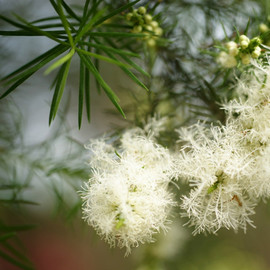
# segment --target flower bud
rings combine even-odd
[[[153,31],[153,30],[152,26],[148,25],[147,26],[146,24],[145,29],[149,31]]]
[[[158,26],[158,22],[156,21],[152,21],[150,24],[153,28],[157,28]]]
[[[155,47],[156,43],[156,41],[152,38],[151,38],[147,40],[147,45],[150,47]]]
[[[133,15],[132,13],[128,13],[126,16],[126,20],[129,21],[130,21]]]
[[[139,26],[134,26],[133,31],[133,33],[140,33],[142,30],[142,26],[138,25]]]
[[[259,45],[259,44],[263,43],[262,42],[261,38],[257,37],[255,37],[250,41],[254,44],[255,43]]]
[[[233,41],[230,41],[226,43],[226,48],[228,49],[233,48],[237,48],[237,44]]]
[[[245,35],[241,35],[239,38],[241,44],[241,41],[245,41],[244,40],[248,42],[249,42],[249,38]]]
[[[152,16],[149,14],[145,14],[144,17],[146,23],[149,24],[152,20]]]
[[[229,55],[234,56],[238,55],[239,50],[237,49],[239,48],[230,48],[229,51]]]
[[[256,47],[255,47],[254,51],[252,53],[252,57],[254,58],[258,58],[260,56],[261,52],[261,48],[258,46]]]
[[[269,32],[269,29],[267,25],[263,23],[262,22],[259,26],[259,31],[263,33],[267,32],[268,30]]]
[[[228,50],[229,54],[229,55],[236,56],[238,54],[238,50],[237,45],[234,41],[229,41],[231,42],[226,43],[226,46]]]
[[[144,15],[146,12],[146,8],[144,6],[140,6],[142,7],[139,7],[138,12],[139,14]]]
[[[246,40],[242,40],[240,43],[240,45],[242,49],[246,49],[248,47],[249,43],[250,42]]]
[[[163,29],[159,27],[158,26],[155,30],[155,34],[159,36],[162,36],[163,32]]]
[[[241,55],[241,58],[242,64],[247,65],[250,63],[250,55],[248,54],[245,54]]]

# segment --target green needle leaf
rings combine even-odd
[[[43,36],[45,36],[61,44],[67,45],[66,44],[66,43],[62,41],[55,37],[56,36],[52,34],[54,33],[58,33],[56,31],[52,31],[50,32],[41,30],[39,27],[35,26],[28,22],[24,19],[16,14],[14,15],[18,18],[17,19],[21,21],[27,25],[29,29],[29,31],[31,31],[35,33],[40,34]]]
[[[146,36],[147,36],[147,34],[141,33],[134,33],[118,32],[89,32],[88,35],[92,37],[92,36],[94,37],[96,36],[103,37],[107,38],[106,37],[112,38],[116,37],[129,38],[142,38]]]
[[[99,11],[90,19],[88,23],[85,24],[84,25],[82,21],[81,25],[80,29],[79,27],[78,33],[75,39],[74,43],[76,44],[85,34],[91,30],[94,24],[98,19],[99,18],[101,17],[104,12],[104,10],[101,10]]]
[[[88,122],[90,123],[91,112],[90,109],[90,74],[89,70],[85,67],[85,100],[87,116]]]
[[[13,237],[17,234],[14,232],[10,232],[12,233],[8,233],[0,236],[0,242],[2,242],[8,240],[8,239]]]
[[[125,119],[126,118],[124,113],[122,109],[118,103],[119,99],[108,85],[103,79],[99,73],[96,69],[94,65],[89,58],[90,57],[87,57],[80,52],[78,52],[78,53],[80,57],[83,61],[85,65],[89,70],[95,77],[102,87],[107,95],[118,110],[122,115]]]
[[[133,68],[130,65],[123,63],[117,60],[115,60],[111,58],[98,54],[87,51],[77,48],[76,47],[76,51],[89,56],[105,61],[109,63],[114,64],[118,66],[128,68]]]
[[[79,88],[79,92],[78,109],[78,122],[79,130],[81,127],[82,118],[83,108],[84,90],[85,84],[85,68],[82,60],[80,58],[80,73]]]
[[[124,55],[121,55],[122,58],[135,69],[142,74],[148,77],[150,77],[150,74],[145,71],[138,65],[134,62],[128,57]],[[107,38],[105,38],[105,40],[108,44],[114,48],[117,48],[115,44],[109,39]],[[97,42],[98,42],[97,39],[93,39]]]
[[[27,200],[19,199],[0,199],[0,203],[15,204],[24,204],[35,205],[39,205],[39,203]]]
[[[1,257],[6,260],[10,262],[10,263],[19,267],[22,269],[27,270],[33,270],[35,269],[31,266],[29,266],[23,263],[16,259],[15,259],[8,254],[4,252],[1,249],[0,252],[0,257]]]
[[[26,26],[22,24],[20,24],[2,15],[0,15],[0,19],[1,19],[16,27],[26,30],[28,30],[30,29]]]
[[[91,46],[90,47],[98,48],[96,49],[103,50],[105,52],[109,51],[113,53],[121,55],[125,55],[135,57],[141,57],[138,54],[131,52],[119,49],[117,49],[107,46],[99,44],[88,42],[79,42],[79,44]]]
[[[57,46],[50,51],[50,53],[46,52],[48,53],[43,54],[43,57],[40,56],[41,60],[43,58],[45,58],[34,66],[29,68],[20,74],[12,78],[4,84],[6,85],[15,82],[15,83],[0,96],[0,100],[6,96],[19,86],[21,84],[38,70],[49,62],[51,61],[68,49],[69,48],[61,46],[61,48]],[[10,74],[1,80],[3,81],[3,79],[8,78],[24,70],[25,68],[30,66],[38,61],[37,58]]]
[[[244,31],[244,36],[245,34],[246,36],[249,29],[250,23],[250,19],[249,17],[248,22]],[[238,37],[239,37],[239,36],[238,35]]]
[[[64,0],[62,0],[62,4],[64,8],[70,16],[77,20],[79,22],[81,21],[81,17],[80,19],[68,5]]]
[[[0,225],[0,231],[3,232],[11,232],[24,231],[33,229],[37,227],[37,225],[33,224],[26,224],[26,225],[10,226],[4,225]]]
[[[74,48],[72,48],[69,53],[58,60],[49,67],[48,68],[44,73],[46,75],[47,75],[52,71],[60,66],[66,62],[71,59],[75,52]]]
[[[51,122],[55,117],[61,100],[66,83],[67,78],[71,62],[71,57],[66,63],[65,62],[61,68],[61,72],[59,74],[59,78],[55,88],[54,94],[51,106],[49,118],[49,124],[50,126]]]
[[[65,15],[62,8],[61,1],[62,0],[57,0],[58,4],[58,9],[60,18],[62,22],[66,32],[68,36],[68,37],[71,47],[74,47],[74,43],[73,38],[70,31],[69,26],[69,24]]]

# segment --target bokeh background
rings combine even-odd
[[[0,233],[8,232],[7,223],[15,227],[25,223],[28,227],[17,227],[16,239],[6,243],[1,237],[0,262],[0,269],[7,270],[20,269],[5,254],[12,255],[14,250],[19,261],[27,262],[26,255],[38,270],[103,270],[116,269],[159,270],[163,269],[208,270],[263,270],[270,269],[270,211],[269,202],[261,202],[254,217],[255,228],[249,227],[246,233],[222,230],[216,235],[192,235],[192,229],[184,226],[185,220],[180,219],[179,210],[175,210],[175,217],[170,230],[165,236],[162,232],[157,238],[157,242],[134,249],[130,256],[124,258],[124,251],[109,248],[81,218],[79,209],[80,203],[78,192],[83,184],[89,177],[90,169],[87,165],[89,155],[83,146],[91,138],[102,136],[105,132],[129,126],[132,119],[124,120],[116,113],[112,105],[104,93],[100,94],[95,90],[95,83],[91,81],[91,97],[92,101],[90,125],[84,116],[81,130],[77,130],[77,93],[79,70],[78,63],[74,61],[68,81],[65,98],[61,103],[61,112],[55,121],[49,127],[48,118],[53,92],[48,89],[53,79],[52,75],[45,76],[42,70],[29,79],[8,97],[0,101],[0,162],[2,163],[0,171],[1,192],[0,209]],[[180,50],[179,56],[185,63],[185,72],[192,72],[194,58],[204,64],[199,49],[210,43],[210,37],[224,39],[223,25],[231,35],[234,26],[243,28],[249,17],[265,19],[267,14],[266,1],[227,1],[195,0],[193,1],[163,1],[167,7],[168,17],[173,14],[178,22],[175,26],[173,43],[174,51]],[[42,37],[0,37],[0,74],[3,76],[51,47],[53,43]],[[8,17],[15,13],[30,20],[55,14],[49,1],[35,0],[0,0],[0,13]],[[104,78],[119,95],[123,106],[130,104],[131,95],[127,90],[141,91],[117,68],[108,64],[102,64],[101,71]],[[38,204],[25,204],[6,207],[4,200],[18,195]],[[186,117],[180,103],[175,105],[180,122]],[[165,67],[161,59],[155,62],[155,73],[159,74]],[[16,189],[3,188],[8,178],[15,185]],[[185,89],[182,79],[179,73],[179,89]],[[9,29],[8,25],[0,21],[0,28]],[[82,0],[68,1],[68,3],[83,4]],[[147,99],[147,94],[139,92],[142,100]],[[189,42],[183,32],[191,33]],[[172,76],[177,76],[175,67],[171,72]],[[133,110],[141,110],[134,105]],[[165,95],[166,102],[171,100]],[[171,13],[178,8],[179,12]],[[218,118],[212,113],[212,118]]]

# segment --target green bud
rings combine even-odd
[[[134,26],[133,31],[135,33],[140,33],[142,30],[142,26],[138,25],[139,26]]]
[[[133,14],[132,13],[128,13],[126,16],[126,20],[129,21],[130,21],[133,16]]]
[[[146,8],[144,6],[140,6],[142,7],[139,7],[138,12],[139,13],[142,15],[144,15],[146,12]]]
[[[262,22],[259,26],[259,28],[260,32],[264,33],[268,31],[269,31],[269,29],[267,25],[263,23]]]
[[[250,63],[250,55],[248,54],[245,54],[241,55],[241,58],[242,64],[247,65]]]
[[[155,34],[159,36],[162,36],[163,32],[163,29],[159,27],[158,26],[155,30]]]
[[[144,17],[146,23],[149,24],[152,20],[152,16],[149,14],[145,14]]]
[[[151,38],[147,40],[147,45],[150,47],[155,47],[156,43],[156,41],[152,38]]]
[[[154,28],[157,28],[159,26],[157,21],[153,21],[149,24]]]

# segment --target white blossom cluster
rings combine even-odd
[[[154,241],[153,235],[161,230],[166,230],[171,207],[175,204],[172,194],[167,187],[174,177],[185,180],[191,187],[191,191],[182,197],[180,205],[183,211],[182,215],[189,218],[188,224],[195,227],[194,234],[204,232],[215,233],[222,228],[237,230],[242,228],[245,232],[248,225],[254,226],[251,216],[255,213],[254,209],[261,199],[266,199],[270,196],[270,68],[255,66],[239,79],[236,88],[236,98],[222,106],[227,115],[226,125],[218,125],[207,128],[201,123],[179,130],[180,139],[184,144],[181,149],[172,155],[168,150],[156,143],[155,137],[165,126],[164,122],[153,119],[150,123],[146,124],[144,129],[136,128],[126,131],[116,148],[102,139],[92,141],[88,147],[92,153],[90,164],[93,170],[91,178],[82,195],[84,203],[83,212],[85,220],[112,246],[126,247],[127,253],[134,247],[142,243]]]
[[[82,195],[84,203],[83,210],[84,219],[112,246],[126,247],[126,255],[131,251],[131,247],[135,247],[142,243],[155,241],[152,236],[161,230],[166,230],[169,222],[168,218],[171,207],[175,204],[172,195],[168,189],[168,185],[171,180],[172,164],[172,159],[167,149],[164,148],[156,143],[153,136],[144,134],[144,130],[137,128],[128,131],[124,133],[120,145],[116,149],[111,145],[106,143],[104,139],[96,140],[92,141],[88,147],[93,153],[90,164],[93,169],[93,173]]]
[[[188,128],[180,130],[180,138],[188,143],[181,149],[181,154],[177,157],[176,170],[179,176],[187,180],[192,188],[191,192],[182,198],[182,208],[186,212],[182,215],[189,217],[189,224],[195,227],[194,233],[207,232],[214,233],[222,227],[235,230],[242,229],[246,230],[247,224],[253,225],[250,217],[254,212],[254,208],[260,199],[270,197],[270,137],[270,69],[254,68],[252,72],[240,78],[236,90],[238,98],[224,105],[227,115],[227,122],[225,126],[217,126],[207,130],[201,123]]]

